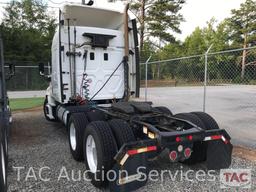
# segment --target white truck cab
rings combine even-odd
[[[59,13],[59,25],[52,41],[52,68],[51,83],[48,89],[47,94],[48,99],[47,103],[49,108],[58,104],[65,104],[77,99],[99,101],[102,103],[112,100],[119,100],[134,94],[138,97],[139,93],[139,79],[138,46],[136,22],[133,15],[128,12],[125,4],[119,4],[118,8],[114,3],[110,3],[107,7],[102,7],[94,5],[69,4],[65,4]],[[128,49],[127,61],[124,61],[126,45]],[[49,118],[53,118],[53,114],[49,114]],[[124,37],[127,29],[127,38]],[[124,22],[127,18],[127,24]],[[127,69],[124,67],[127,63]]]

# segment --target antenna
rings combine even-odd
[[[86,0],[82,0],[82,5],[86,5],[91,6],[94,4],[94,0],[89,0],[86,4]]]

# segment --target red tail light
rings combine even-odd
[[[191,155],[191,149],[189,148],[187,148],[184,150],[184,154],[186,158],[189,158]]]
[[[169,155],[170,159],[173,161],[175,161],[177,158],[177,152],[175,151],[171,151]]]
[[[215,135],[211,136],[212,141],[213,140],[216,140],[221,139],[222,135]]]
[[[176,137],[176,142],[181,142],[181,138],[180,137]]]
[[[188,140],[191,140],[189,141],[193,140],[193,136],[192,135],[188,135],[190,136],[187,136]]]
[[[141,153],[149,152],[152,151],[156,151],[157,149],[157,147],[155,146],[147,146],[149,147],[144,147],[136,149],[129,150],[127,151],[128,155],[135,155]]]

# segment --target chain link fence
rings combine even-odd
[[[230,131],[234,139],[238,141],[238,144],[244,144],[256,137],[256,83],[256,47],[250,47],[252,48],[231,50],[213,53],[211,52],[198,55],[172,59],[167,60],[153,61],[145,62],[141,63],[141,84],[143,88],[141,93],[143,101],[145,99],[153,102],[156,105],[161,105],[169,107],[175,113],[194,111],[205,111],[213,116],[219,123],[221,127]]]
[[[204,85],[205,81],[205,73],[207,76],[207,85],[223,85],[227,84],[232,85],[238,84],[249,85],[256,85],[256,47],[245,49],[239,49],[220,52],[177,58],[173,59],[148,62],[148,70],[147,77],[149,86],[168,86],[200,86]],[[146,68],[146,64],[145,62],[141,64],[141,83],[143,87],[145,85],[146,73],[145,75]]]
[[[40,76],[38,66],[31,62],[18,62],[20,63],[14,62],[7,62],[5,65],[8,71],[8,64],[13,64],[15,67],[15,74],[8,80],[7,81],[7,90],[10,91],[22,91],[41,90],[45,90],[47,87],[49,83],[46,81],[44,77]],[[49,66],[45,66],[45,70],[48,70]]]

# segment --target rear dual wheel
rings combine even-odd
[[[113,119],[108,122],[114,135],[118,148],[119,150],[123,145],[124,144],[136,140],[134,135],[133,131],[127,122],[123,120],[119,119]]]
[[[75,160],[80,161],[84,159],[87,170],[89,170],[88,175],[92,182],[96,187],[105,187],[107,183],[106,172],[113,168],[115,162],[114,157],[123,144],[131,141],[135,141],[135,137],[132,130],[127,122],[120,119],[115,119],[108,121],[100,120],[106,118],[95,111],[92,111],[86,114],[84,113],[74,113],[70,116],[68,125],[69,139],[69,144],[72,156]]]
[[[97,187],[107,186],[106,185],[108,181],[106,175],[109,170],[113,168],[115,162],[114,157],[119,149],[126,143],[133,141],[135,141],[135,137],[131,128],[127,122],[123,120],[119,119],[114,119],[109,121],[96,121],[89,124],[86,128],[84,138],[84,157],[86,166],[89,171],[88,175],[92,181],[93,184]]]
[[[174,117],[186,120],[191,122],[201,128],[205,130],[210,130],[219,129],[219,127],[217,123],[209,114],[202,112],[194,112],[190,113],[182,113],[174,115]],[[206,160],[207,148],[207,143],[202,141],[203,142],[194,142],[193,144],[192,153],[189,159],[188,159],[182,162],[185,164],[191,165],[202,162]],[[193,127],[193,126],[187,123],[184,123],[183,126],[184,129],[189,129]]]
[[[115,162],[114,157],[117,152],[117,145],[113,134],[109,125],[106,121],[96,121],[89,123],[85,130],[84,137],[84,154],[85,164],[88,171],[89,169],[88,175],[92,182],[94,186],[99,187],[106,186],[107,182],[106,174],[113,166]]]
[[[90,110],[92,111],[84,112],[73,112],[70,116],[68,120],[68,126],[67,126],[69,137],[69,144],[71,153],[73,157],[76,161],[80,161],[84,160],[84,158],[83,151],[84,153],[83,147],[84,133],[87,125],[91,122],[105,119],[105,117],[103,113],[97,110]]]
[[[73,157],[76,161],[81,161],[84,159],[83,152],[83,138],[85,129],[88,123],[89,123],[85,113],[74,113],[70,116],[68,124],[69,142],[70,150]]]

